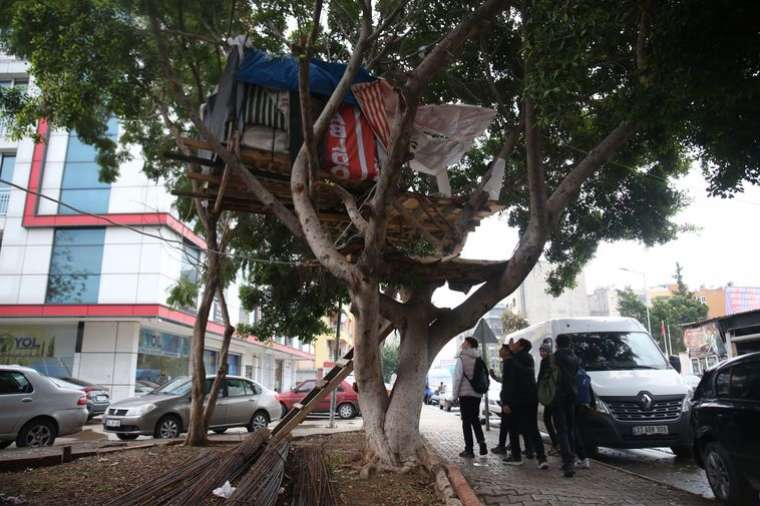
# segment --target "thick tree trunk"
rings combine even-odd
[[[220,283],[218,287],[219,302],[221,306],[225,328],[220,356],[220,363],[218,371],[210,390],[204,416],[204,429],[207,432],[217,402],[219,391],[228,371],[228,359],[230,342],[235,329],[231,323],[224,293]]]

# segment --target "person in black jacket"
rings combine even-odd
[[[510,441],[520,436],[516,426],[512,421],[512,415],[502,411],[500,414],[500,424],[498,441],[498,445],[490,450],[492,453],[502,455],[507,454],[511,446],[507,444],[507,436],[509,435]],[[498,375],[492,368],[490,371],[490,377],[501,384],[501,391],[503,394],[505,387],[505,382],[504,378],[508,376],[509,368],[510,364],[507,361],[507,357],[511,355],[510,344],[504,343],[499,350],[499,356],[502,362],[501,375]],[[531,459],[533,451],[530,442],[523,437],[525,445],[526,455]]]
[[[554,425],[552,411],[553,407],[553,403],[547,406],[544,406],[543,413],[543,421],[550,438],[552,446],[552,451],[549,452],[550,455],[557,455],[558,441],[556,431]],[[550,373],[553,359],[551,355],[551,344],[542,344],[539,350],[541,358],[538,379],[539,385],[543,379]]]
[[[554,355],[556,363],[560,371],[557,391],[553,405],[553,415],[557,431],[563,465],[562,469],[565,477],[572,478],[575,473],[575,450],[576,444],[575,407],[577,392],[577,374],[580,362],[570,347],[570,337],[566,335],[560,335],[556,337],[557,350]]]
[[[512,355],[505,362],[505,373],[501,399],[503,413],[512,414],[512,421],[518,432],[531,442],[537,458],[539,469],[548,469],[542,440],[538,429],[537,418],[538,400],[534,359],[530,354],[531,342],[525,339],[521,339],[511,345]],[[503,460],[507,465],[522,465],[522,459],[518,437],[511,438],[511,456]]]

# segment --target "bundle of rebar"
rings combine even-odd
[[[270,443],[246,474],[242,476],[235,491],[225,504],[236,505],[274,506],[277,502],[284,474],[285,464],[288,454],[289,444],[287,440]]]
[[[165,501],[167,496],[171,497],[179,489],[183,489],[185,485],[191,482],[201,475],[218,460],[218,455],[211,451],[207,451],[198,457],[187,462],[179,465],[167,473],[137,487],[105,504],[123,506],[150,504],[159,504]]]
[[[232,481],[244,473],[256,459],[260,450],[269,437],[270,433],[269,429],[261,429],[256,431],[248,437],[239,445],[221,455],[217,463],[209,467],[188,487],[178,491],[167,504],[174,506],[180,506],[188,504],[198,504],[216,488],[221,486],[227,481]]]
[[[329,474],[322,447],[316,446],[305,446],[297,449],[294,456],[297,466],[296,480],[292,487],[293,495],[292,506],[335,506],[337,503],[332,485],[329,478]]]

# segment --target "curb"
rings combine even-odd
[[[447,464],[446,467],[449,479],[453,487],[463,506],[482,506],[482,503],[462,473],[459,467],[455,464]]]
[[[604,467],[648,481],[678,492],[689,494],[707,501],[711,500],[701,494],[688,490],[677,487],[669,483],[628,470],[591,458],[591,460],[596,464]]]

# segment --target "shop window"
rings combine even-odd
[[[227,374],[232,375],[240,375],[241,365],[241,356],[234,354],[228,354],[227,361],[228,369]]]
[[[110,184],[100,182],[100,167],[96,160],[97,152],[94,146],[86,144],[80,140],[76,132],[70,132],[61,185],[60,201],[81,211],[92,213],[107,213],[108,209],[110,193]],[[118,124],[114,118],[108,124],[107,135],[115,141],[117,136]],[[65,205],[59,204],[58,214],[79,214],[79,212]]]
[[[218,352],[213,350],[204,350],[203,356],[204,366],[207,374],[216,374],[219,362]]]
[[[93,228],[91,229],[56,229],[55,231],[46,298],[46,303],[62,304],[85,303],[98,303],[98,298],[105,232],[105,228]]]
[[[190,341],[187,337],[158,332],[150,329],[142,329],[138,349],[136,380],[146,380],[162,385],[181,377],[187,376],[189,371],[188,360],[190,353]]]

